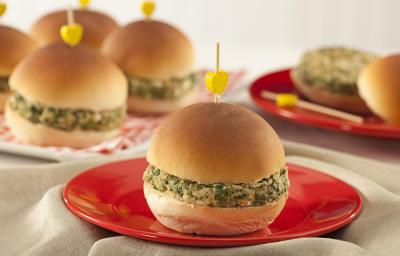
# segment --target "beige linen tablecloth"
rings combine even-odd
[[[358,219],[343,229],[319,238],[305,238],[247,247],[215,249],[194,248],[166,245],[144,241],[116,234],[97,227],[76,217],[65,208],[61,195],[64,183],[77,174],[88,168],[116,158],[112,157],[94,160],[64,164],[53,164],[41,167],[28,168],[0,169],[0,255],[165,255],[308,255],[400,255],[400,167],[385,164],[305,145],[285,142],[287,161],[322,170],[347,182],[358,189],[363,196],[364,208]]]

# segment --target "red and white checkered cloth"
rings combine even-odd
[[[95,154],[110,154],[126,150],[131,150],[144,144],[149,140],[154,131],[166,116],[167,115],[153,116],[135,115],[129,114],[123,126],[120,136],[92,147],[81,149],[77,149],[66,147],[44,147],[23,145],[15,139],[10,130],[5,123],[4,117],[0,114],[0,151],[22,154],[32,156],[37,156],[61,161],[64,160],[82,157]],[[241,84],[240,82],[245,73],[242,69],[239,71],[230,72],[229,86],[225,94],[226,97],[238,90]],[[206,87],[203,85],[196,102],[213,101],[213,95],[207,91]]]

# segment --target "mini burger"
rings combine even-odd
[[[0,26],[0,112],[3,112],[6,100],[9,95],[9,77],[11,73],[17,64],[27,55],[33,51],[36,47],[36,45],[32,39],[28,36],[18,30],[7,26]]]
[[[37,51],[27,57],[16,67],[10,79],[10,84],[12,93],[6,105],[5,117],[7,123],[15,137],[22,142],[45,146],[65,146],[79,148],[94,145],[118,135],[126,113],[127,82],[123,73],[117,66],[94,50],[82,45],[72,47],[62,43],[55,43]]]
[[[391,55],[372,62],[363,69],[359,78],[358,83],[360,94],[372,111],[390,124],[396,125],[400,125],[400,55]]]
[[[168,24],[159,21],[151,20],[144,20],[131,23],[120,28],[111,34],[104,42],[102,49],[102,53],[114,61],[127,75],[129,82],[129,88],[128,109],[133,112],[150,113],[161,113],[174,111],[182,107],[192,103],[198,91],[199,86],[199,77],[198,73],[192,70],[194,62],[194,51],[192,45],[186,36],[176,28]]]
[[[357,87],[357,79],[363,67],[378,58],[375,54],[348,48],[337,47],[335,48],[321,48],[306,52],[301,59],[297,67],[292,70],[291,74],[292,80],[299,91],[307,98],[319,104],[349,112],[360,114],[371,113],[366,104],[359,95]]]
[[[192,234],[221,236],[243,234],[262,229],[274,221],[283,208],[288,197],[289,183],[283,145],[275,132],[264,119],[244,107],[223,103],[199,103],[185,108],[169,116],[159,127],[152,138],[147,156],[149,164],[144,174],[144,194],[150,208],[154,215],[163,225],[180,232]]]
[[[81,43],[92,48],[99,49],[106,36],[119,27],[118,24],[110,17],[106,14],[90,10],[83,9],[81,10],[74,10],[75,21],[83,26],[84,32]],[[31,36],[42,46],[44,46],[56,42],[61,42],[62,40],[59,35],[60,26],[67,24],[67,12],[64,10],[54,12],[50,13],[42,17],[34,23],[31,29]]]

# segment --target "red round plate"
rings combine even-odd
[[[353,221],[360,213],[362,205],[361,199],[357,191],[347,184],[333,177],[319,172],[295,165],[289,165],[289,176],[291,183],[288,200],[281,214],[274,223],[262,230],[246,235],[227,237],[210,237],[182,234],[169,229],[160,224],[153,216],[145,200],[142,189],[143,185],[142,177],[147,164],[145,159],[134,159],[109,164],[94,168],[81,174],[70,181],[64,188],[63,196],[66,206],[76,215],[87,221],[104,228],[118,233],[142,239],[163,243],[193,246],[216,247],[238,246],[258,244],[302,237],[319,236],[335,230]]]
[[[324,128],[327,128],[350,133],[367,136],[385,138],[400,138],[400,126],[392,126],[385,123],[375,116],[364,116],[364,124],[359,124],[348,121],[338,119],[333,117],[318,113],[299,108],[280,108],[272,101],[261,98],[261,92],[264,90],[270,91],[276,93],[297,93],[290,78],[290,69],[283,70],[267,74],[253,82],[250,88],[250,92],[253,99],[257,105],[267,112],[296,122]]]

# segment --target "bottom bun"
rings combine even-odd
[[[167,227],[182,233],[218,236],[229,236],[243,234],[253,232],[257,230],[262,229],[271,224],[280,213],[286,202],[287,196],[280,198],[277,202],[258,207],[234,208],[220,208],[214,207],[198,206],[187,204],[176,199],[171,196],[167,196],[154,189],[149,185],[145,183],[144,188],[144,192],[148,205],[158,221]]]
[[[3,113],[5,108],[6,101],[10,94],[9,92],[0,92],[0,113]]]
[[[109,131],[95,132],[97,131],[85,131],[77,130],[69,132],[59,130],[39,124],[35,124],[27,120],[11,109],[6,104],[5,115],[6,122],[16,139],[24,143],[25,143],[43,146],[52,146],[82,148],[92,146],[119,135],[120,130],[116,129]]]
[[[292,72],[291,78],[296,88],[307,98],[314,102],[330,107],[348,112],[359,114],[367,114],[371,113],[371,111],[366,104],[362,98],[358,95],[344,95],[337,93],[335,93],[321,86],[316,87],[307,85],[300,79],[295,77]]]
[[[183,96],[179,98],[175,99],[158,99],[144,98],[133,96],[128,96],[128,111],[133,112],[147,114],[159,114],[173,112],[194,103],[198,95],[200,86],[195,86],[194,88]]]

